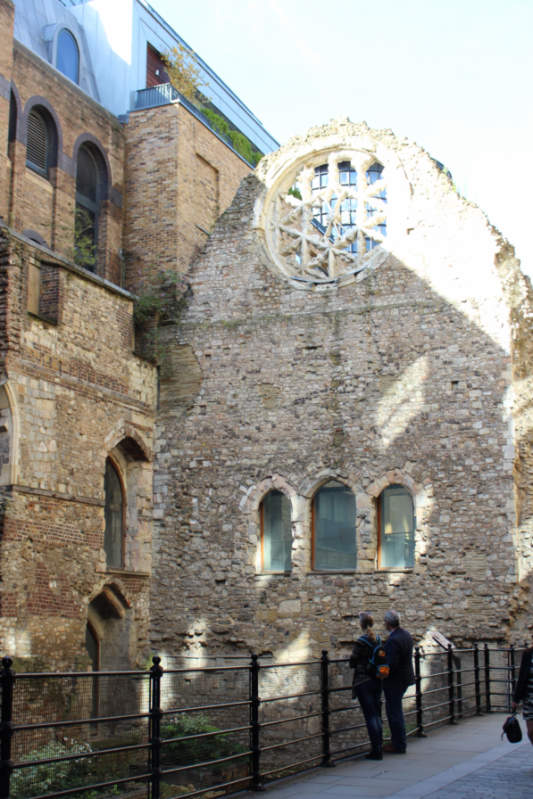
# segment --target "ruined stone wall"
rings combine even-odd
[[[9,415],[12,420],[11,449],[11,479],[4,478],[9,495],[5,510],[0,550],[0,571],[2,575],[0,651],[24,658],[39,656],[46,667],[72,667],[74,663],[88,662],[85,640],[89,603],[107,591],[131,636],[126,658],[131,664],[143,655],[147,643],[151,562],[151,460],[155,389],[155,368],[132,354],[132,297],[26,243],[2,229],[1,252],[8,283],[8,348],[3,367],[4,386],[9,400]],[[135,494],[129,503],[123,568],[108,568],[104,552],[104,477],[106,458],[122,445],[124,491]],[[57,323],[27,310],[29,274],[42,262],[57,275]]]
[[[131,290],[139,291],[147,277],[161,270],[186,271],[192,258],[203,247],[217,217],[229,204],[241,180],[251,170],[248,165],[181,104],[174,104],[130,113],[126,131],[126,204],[125,245],[127,285]]]
[[[450,180],[421,149],[390,134],[344,123],[317,128],[263,160],[255,175],[244,181],[231,207],[220,218],[204,252],[190,270],[191,295],[178,329],[167,329],[166,360],[162,367],[154,497],[155,517],[151,640],[155,651],[173,652],[182,647],[194,652],[243,648],[288,657],[348,644],[357,630],[353,619],[363,607],[379,615],[393,605],[419,640],[435,627],[457,643],[480,636],[499,640],[506,634],[518,581],[514,475],[516,440],[513,425],[513,329],[523,329],[528,307],[514,303],[512,323],[510,291],[527,286],[508,248],[478,209],[458,196]],[[354,280],[304,285],[281,275],[268,249],[269,216],[261,209],[271,187],[287,164],[326,147],[375,154],[391,176],[388,199],[390,243]],[[314,491],[330,476],[347,485],[356,495],[357,570],[332,573],[312,571],[311,507]],[[415,566],[411,569],[379,569],[377,557],[377,499],[387,484],[406,485],[414,499],[416,518]],[[292,512],[292,566],[290,574],[261,573],[259,505],[271,487],[289,496]]]

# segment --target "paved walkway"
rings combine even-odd
[[[439,799],[533,799],[533,748],[525,733],[525,723],[521,721],[524,738],[520,744],[511,744],[500,739],[502,724],[507,714],[495,713],[462,721],[457,725],[438,728],[430,731],[427,738],[410,738],[407,755],[385,755],[383,761],[369,761],[358,759],[343,761],[329,769],[321,768],[296,777],[270,784],[265,794],[247,793],[242,795],[247,799],[264,795],[266,799],[352,799],[419,799],[426,797]]]

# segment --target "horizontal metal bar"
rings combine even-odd
[[[150,743],[146,743],[112,748],[105,750],[97,750],[89,752],[81,752],[76,754],[60,756],[58,757],[39,760],[27,761],[21,761],[14,763],[13,768],[25,768],[35,766],[40,766],[49,764],[88,758],[128,751],[145,750],[150,748]]]
[[[304,719],[311,718],[315,718],[321,716],[321,711],[311,713],[297,716],[281,719],[269,721],[260,721],[260,728],[270,727]]]
[[[366,724],[359,724],[357,725],[353,725],[335,729],[336,730],[330,730],[330,735],[337,734],[339,734],[354,730],[363,728]]]
[[[72,787],[58,792],[43,794],[36,796],[32,796],[31,799],[59,799],[60,797],[69,796],[74,793],[80,793],[85,791],[96,790],[130,782],[138,782],[149,779],[153,775],[149,772],[124,778],[119,778],[109,781],[77,787]]]
[[[350,711],[356,711],[357,707],[354,705],[350,705],[348,706],[344,706],[337,708],[330,708],[330,714],[334,713]]]
[[[252,754],[251,749],[242,753],[236,754],[213,760],[200,762],[183,766],[175,767],[168,769],[161,769],[161,776],[179,773],[191,770],[192,769],[200,769],[209,766],[218,765],[218,764],[248,757]]]
[[[161,745],[165,744],[181,742],[197,739],[209,738],[220,735],[227,735],[235,732],[248,731],[251,729],[251,725],[244,726],[219,730],[202,733],[193,734],[185,736],[177,736],[177,737],[161,739]]]
[[[182,793],[172,797],[167,797],[167,799],[188,799],[191,797],[198,796],[209,791],[217,791],[252,779],[252,775],[248,774],[248,775],[229,781],[193,791],[184,794]]]
[[[224,666],[219,666],[193,667],[188,668],[186,667],[178,669],[172,669],[164,670],[163,674],[163,678],[167,675],[187,674],[200,672],[203,673],[214,673],[222,671],[250,671],[250,665],[234,666]],[[261,665],[261,669],[266,668]]]
[[[423,707],[424,712],[426,712],[430,710],[436,709],[440,707],[449,706],[450,702],[449,700],[443,702],[432,705],[426,706]]]
[[[162,712],[163,717],[164,716],[174,715],[184,713],[189,713],[197,711],[224,709],[235,707],[239,707],[250,706],[250,700],[241,700],[236,702],[216,704],[211,704],[199,706],[185,707],[168,709]]]
[[[353,752],[353,750],[358,749],[368,748],[369,742],[365,741],[366,742],[361,742],[350,746],[335,750],[330,750],[330,756],[333,757],[340,755],[343,755],[348,752]]]
[[[351,685],[349,686],[344,686],[336,688],[329,688],[328,690],[328,694],[340,693],[341,692],[349,691],[353,690]]]
[[[303,765],[310,763],[316,760],[322,759],[322,754],[318,754],[309,758],[293,762],[265,772],[261,772],[260,777],[262,778],[278,773],[287,769],[291,769],[296,766]]]
[[[86,725],[128,720],[151,717],[149,713],[142,714],[133,714],[121,716],[99,717],[88,719],[68,720],[17,725],[12,726],[13,732],[52,728]]]
[[[85,678],[98,679],[102,677],[141,677],[147,680],[150,678],[150,671],[98,671],[88,672],[55,672],[33,673],[29,672],[15,673],[16,681],[28,679],[32,680],[37,679],[80,678]]]
[[[443,723],[443,722],[451,720],[452,716],[451,715],[447,715],[447,716],[442,717],[433,721],[429,722],[428,723],[424,722],[424,729]]]
[[[299,698],[309,696],[316,696],[320,695],[320,690],[311,691],[303,692],[299,694],[283,695],[278,697],[260,698],[261,704],[266,704],[282,700],[286,700],[295,698]]]
[[[317,733],[283,742],[269,745],[264,747],[260,747],[260,751],[261,753],[287,747],[304,741],[313,740],[322,736],[322,732],[317,732]]]
[[[304,666],[320,666],[321,662],[320,660],[313,660],[311,661],[307,661],[286,663],[270,664],[260,665],[260,671],[269,669],[284,668],[290,668]]]

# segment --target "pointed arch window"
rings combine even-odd
[[[106,555],[106,566],[113,568],[122,568],[123,564],[124,535],[125,521],[125,497],[121,479],[116,468],[111,459],[107,457],[106,464],[104,487],[105,491],[105,520],[104,547]]]
[[[414,564],[415,534],[416,523],[415,519],[413,498],[408,489],[401,485],[395,484],[385,488],[378,499],[378,564],[380,568],[412,568]]]
[[[68,29],[63,28],[58,35],[57,44],[57,48],[56,65],[58,70],[71,80],[77,84],[79,83],[79,68],[80,58],[78,45],[74,36]]]
[[[312,506],[312,565],[314,570],[351,570],[356,568],[357,562],[355,521],[356,517],[356,505],[354,493],[345,485],[335,480],[329,480],[314,494]]]
[[[291,503],[285,494],[278,490],[272,490],[264,498],[260,507],[261,533],[261,563],[263,571],[290,572],[291,568],[291,547],[292,543],[291,526]]]

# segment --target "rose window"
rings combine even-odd
[[[387,189],[383,166],[367,153],[343,152],[323,155],[321,160],[299,168],[296,174],[288,171],[272,199],[269,223],[266,231],[268,243],[278,265],[286,276],[295,280],[313,283],[339,282],[360,272],[371,262],[373,250],[382,246],[387,234]]]

